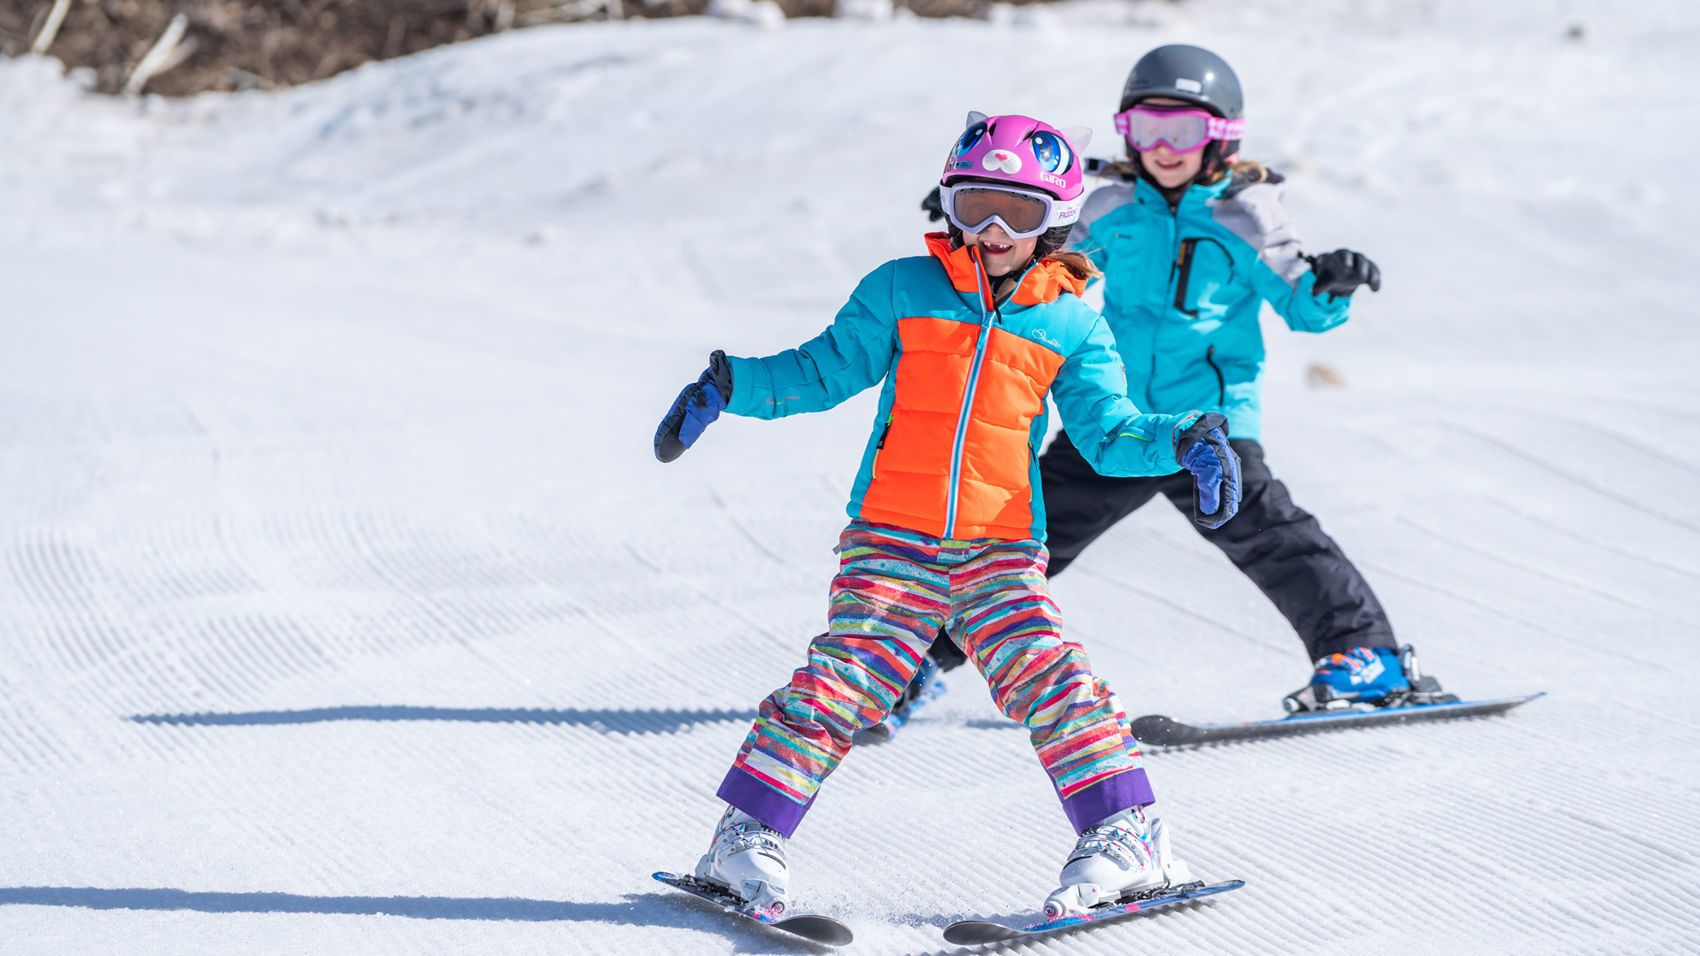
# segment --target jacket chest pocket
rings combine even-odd
[[[1234,297],[1233,290],[1238,276],[1235,262],[1221,242],[1213,237],[1184,237],[1178,245],[1176,256],[1171,266],[1172,290],[1170,305],[1182,314],[1193,318],[1216,317]]]
[[[1149,221],[1131,224],[1115,229],[1102,240],[1107,253],[1106,270],[1108,283],[1123,287],[1118,290],[1125,298],[1139,290],[1136,297],[1143,299],[1166,288],[1171,271],[1171,264],[1157,251],[1173,245],[1173,234],[1158,223]]]

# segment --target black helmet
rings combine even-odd
[[[1168,97],[1199,105],[1224,118],[1233,119],[1243,117],[1243,95],[1237,76],[1227,62],[1215,53],[1196,46],[1173,44],[1152,49],[1137,61],[1125,82],[1120,109],[1124,111],[1142,100],[1157,97]]]
[[[1119,109],[1126,110],[1146,99],[1167,97],[1198,105],[1225,119],[1243,118],[1243,93],[1237,76],[1227,62],[1210,50],[1183,44],[1170,44],[1153,49],[1139,59],[1130,72],[1125,84]],[[1233,140],[1208,143],[1205,149],[1199,179],[1213,182],[1237,156],[1241,142]],[[1135,158],[1142,175],[1146,174],[1143,164]],[[1130,148],[1129,155],[1137,157]]]

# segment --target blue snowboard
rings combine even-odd
[[[1132,720],[1132,733],[1143,744],[1151,746],[1178,747],[1220,742],[1248,740],[1368,726],[1501,714],[1545,695],[1545,691],[1516,697],[1413,704],[1365,710],[1342,709],[1305,712],[1282,718],[1235,723],[1187,724],[1163,715],[1148,715]]]

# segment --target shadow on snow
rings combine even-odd
[[[279,913],[345,915],[384,915],[426,919],[537,921],[600,921],[652,925],[652,920],[637,918],[637,904],[657,900],[662,894],[627,895],[622,902],[591,903],[512,898],[317,896],[270,892],[213,892],[160,888],[14,887],[0,889],[0,904],[43,905],[107,910],[114,909],[175,911],[182,910],[209,913]],[[683,920],[659,925],[687,925]]]
[[[184,911],[218,914],[300,914],[389,916],[417,919],[541,922],[586,922],[692,930],[715,930],[721,922],[755,933],[740,944],[744,952],[784,952],[797,950],[797,946],[752,949],[753,941],[768,932],[735,916],[720,915],[713,906],[681,906],[673,893],[626,894],[620,902],[577,902],[507,897],[363,896],[318,896],[272,892],[216,892],[158,888],[35,887],[0,887],[0,905],[38,905],[103,910]]]
[[[719,722],[753,720],[753,711],[726,709],[612,709],[458,708],[415,706],[354,705],[290,710],[142,714],[129,717],[135,723],[187,726],[260,726],[306,724],[342,721],[403,722],[422,721],[508,723],[580,726],[611,734],[672,733],[695,725]]]

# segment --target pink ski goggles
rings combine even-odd
[[[1132,149],[1144,153],[1161,144],[1178,153],[1190,153],[1202,149],[1211,141],[1240,140],[1244,129],[1244,118],[1230,120],[1215,116],[1203,109],[1164,109],[1136,106],[1115,115],[1115,127]]]

